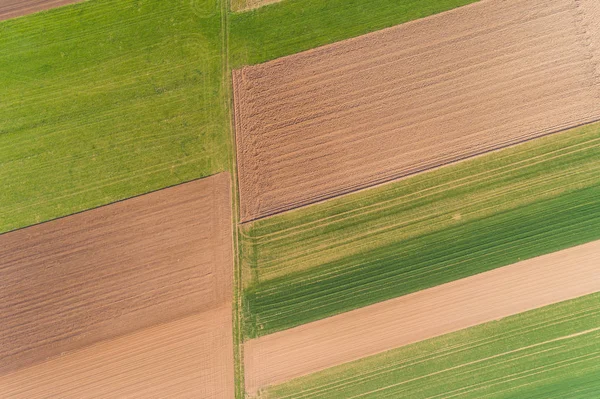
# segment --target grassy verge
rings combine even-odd
[[[69,6],[0,23],[0,181],[4,182],[0,195],[0,233],[86,209],[229,169],[230,143],[227,127],[229,122],[225,103],[221,56],[222,46],[221,8],[216,0],[173,1],[97,0]]]
[[[270,398],[436,398],[440,397],[481,398],[594,398],[600,388],[600,294],[595,294],[521,314],[418,343],[342,365],[268,389],[263,396]]]
[[[600,238],[600,165],[596,162],[600,155],[600,124],[595,124],[534,141],[390,184],[245,225],[241,241],[246,286],[245,293],[246,334],[250,337],[259,336],[461,278],[515,262]]]
[[[316,47],[353,37],[445,11],[477,1],[478,0],[403,0],[284,0],[283,2],[270,5],[246,12],[232,14],[230,19],[231,29],[230,42],[232,67],[237,68],[247,64],[256,64]]]

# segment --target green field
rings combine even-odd
[[[256,64],[316,47],[353,37],[445,11],[477,1],[477,0],[304,0],[285,0],[285,1],[246,12],[232,14],[230,18],[230,50],[232,67],[236,68],[249,64]]]
[[[0,23],[0,180],[3,186],[0,192],[0,232],[55,218],[228,169],[230,149],[229,120],[223,78],[223,27],[221,21],[221,6],[217,0],[140,1],[136,0],[99,0],[82,3]]]
[[[468,276],[498,267],[600,238],[600,123],[554,135],[406,179],[242,226],[240,235],[244,270],[246,335],[252,338]]]
[[[263,398],[412,398],[579,398],[596,398],[600,389],[600,293],[588,296],[531,311],[390,351],[339,366],[271,388],[263,394]]]

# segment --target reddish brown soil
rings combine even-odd
[[[48,9],[83,1],[84,0],[0,0],[0,20],[4,20],[21,16]]]
[[[9,233],[0,236],[0,321],[0,375],[33,365],[65,353],[83,348],[92,344],[224,306],[231,307],[232,295],[232,242],[229,174],[215,176],[163,190],[68,217]],[[231,324],[226,333],[231,337]]]
[[[251,220],[398,178],[577,125],[600,119],[600,89],[598,31],[592,28],[600,13],[593,0],[531,0],[485,1],[388,29],[258,65],[234,71],[236,126],[242,222]]]
[[[277,3],[283,0],[240,0],[232,2],[232,7],[233,11],[245,11],[258,8],[267,5]]]
[[[59,398],[207,398],[233,398],[233,344],[231,334],[231,306],[222,306],[216,309],[138,331],[134,333],[99,343],[34,366],[0,377],[0,396],[14,399]]]
[[[245,380],[247,392],[254,393],[260,388],[279,383],[320,370],[405,345],[576,297],[600,291],[600,241],[543,256],[387,301],[249,341],[244,344]]]

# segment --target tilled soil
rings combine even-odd
[[[58,7],[70,4],[85,1],[83,0],[0,0],[0,21],[25,15],[40,11]]]
[[[526,0],[484,1],[413,22],[258,65],[234,71],[235,111],[242,222],[248,221],[388,181],[489,151],[600,119],[600,52],[598,30],[594,25],[600,18],[600,11],[593,0]]]
[[[600,291],[600,240],[591,243],[532,259],[380,303],[248,341],[244,345],[245,379],[246,388],[249,393],[256,393],[258,389],[284,382],[294,378],[405,345],[555,303]]]
[[[31,227],[0,235],[0,375],[37,364],[60,355],[143,329],[225,306],[231,309],[232,293],[232,242],[229,174],[224,173]],[[231,338],[231,323],[227,330]]]
[[[183,398],[229,399],[234,397],[233,382],[233,343],[231,335],[231,306],[225,306],[141,330],[128,335],[101,342],[36,365],[0,377],[0,396],[15,399],[56,398],[66,399],[93,398]]]

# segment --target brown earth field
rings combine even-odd
[[[25,15],[40,11],[58,7],[61,6],[84,1],[85,0],[0,0],[0,21]]]
[[[600,119],[600,22],[600,8],[595,0],[516,0],[506,1],[484,0],[479,2],[419,20],[233,72],[241,218],[245,222],[392,180],[489,151]]]
[[[42,224],[0,235],[0,374],[3,384],[10,384],[12,372],[115,338],[117,348],[122,336],[160,325],[169,330],[172,322],[226,306],[231,311],[233,274],[231,198],[229,174],[223,173]],[[232,339],[231,323],[224,318],[208,330],[208,334],[218,327],[224,343]],[[146,377],[144,368],[120,370],[121,377],[134,384],[136,379]],[[163,346],[170,342],[153,329],[160,335],[155,338],[148,336],[148,342]],[[228,342],[223,348],[215,346],[214,350],[228,352],[230,364],[233,371],[233,353]],[[212,366],[208,361],[203,363],[204,370],[195,370],[206,375]],[[185,375],[191,364],[181,361],[182,369]],[[40,379],[28,380],[38,390]],[[207,353],[204,347],[199,346],[194,353]],[[179,377],[171,370],[173,385]],[[232,390],[234,382],[232,373],[229,379]]]
[[[600,291],[600,241],[590,243],[532,259],[356,310],[248,341],[244,345],[245,379],[247,392],[254,394],[261,388],[280,383],[327,368],[416,342],[555,303]]]
[[[40,364],[0,377],[0,397],[17,399],[58,398],[212,398],[233,398],[233,364],[231,360],[233,349],[231,333],[231,306],[225,306],[145,329],[111,340],[103,341]]]

